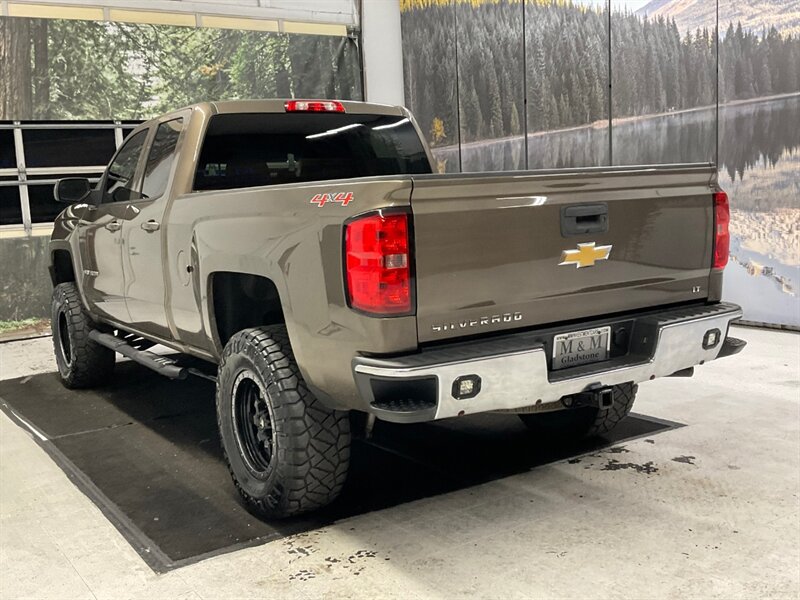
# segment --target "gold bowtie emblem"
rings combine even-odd
[[[589,243],[578,243],[578,250],[566,250],[562,251],[560,266],[567,265],[574,265],[578,268],[589,267],[594,266],[596,261],[607,260],[613,245],[596,246],[594,241]]]

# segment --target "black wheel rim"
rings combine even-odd
[[[258,382],[245,371],[236,378],[233,389],[233,420],[235,433],[240,452],[251,472],[258,476],[263,477],[269,470],[274,452],[274,434],[270,407],[266,399],[265,394]]]
[[[58,334],[60,351],[65,364],[68,368],[71,364],[71,351],[67,318],[64,312],[60,311],[58,318]]]

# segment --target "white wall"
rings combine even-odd
[[[1,0],[0,5],[0,15],[14,14],[14,5],[49,5],[57,8],[68,7],[89,7],[110,10],[116,9],[148,11],[160,11],[182,14],[202,14],[264,19],[275,19],[304,22],[336,24],[348,26],[357,24],[357,0],[149,0],[145,1],[139,0]]]
[[[362,31],[366,101],[397,105],[404,105],[404,94],[400,11],[399,0],[362,0]]]

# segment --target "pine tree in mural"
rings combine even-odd
[[[455,80],[455,53],[457,37],[461,112],[461,137],[464,142],[518,134],[513,122],[514,109],[520,122],[525,118],[521,85],[522,55],[522,9],[526,10],[527,82],[527,123],[529,131],[546,131],[603,121],[608,118],[607,14],[566,0],[499,0],[406,0],[402,1],[406,99],[424,131],[430,131],[434,117],[441,120],[446,131],[457,131]],[[713,29],[696,29],[681,35],[675,22],[660,18],[648,20],[629,13],[613,12],[612,17],[613,117],[659,113],[710,105],[715,102],[716,41]],[[757,34],[731,23],[720,43],[720,99],[727,101],[800,91],[800,38],[771,29]],[[456,143],[453,135],[446,140],[434,141],[433,146]]]

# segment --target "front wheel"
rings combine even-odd
[[[271,326],[244,330],[234,335],[226,345],[219,368],[216,399],[218,421],[223,449],[235,486],[246,503],[257,512],[268,518],[288,517],[319,508],[332,502],[340,493],[347,475],[350,449],[350,426],[348,413],[328,409],[307,389],[292,353],[285,327]]]
[[[95,328],[95,323],[91,320],[82,303],[75,283],[70,282],[58,284],[54,289],[52,299],[52,318],[51,325],[56,362],[62,382],[68,388],[88,388],[101,384],[110,377],[114,369],[116,357],[114,351],[99,344],[89,337],[90,331]]]
[[[625,383],[613,386],[614,399],[611,407],[603,409],[594,407],[584,407],[560,410],[546,413],[520,414],[519,416],[525,425],[539,436],[547,440],[567,442],[586,437],[591,437],[606,434],[618,425],[631,411],[638,388],[634,383]]]

